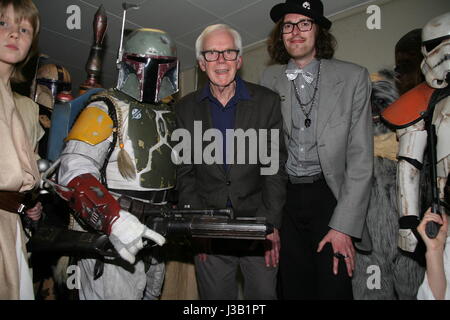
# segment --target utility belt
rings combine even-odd
[[[292,184],[311,184],[324,179],[324,176],[322,172],[321,173],[311,176],[295,176],[289,175],[289,182]]]
[[[25,207],[25,203],[28,196],[24,193],[8,191],[0,191],[0,209],[13,213],[18,213],[22,212]]]

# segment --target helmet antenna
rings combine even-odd
[[[118,64],[121,62],[123,53],[123,48],[122,50],[123,42],[124,30],[126,18],[126,14],[128,9],[138,9],[140,8],[139,5],[123,2],[122,4],[123,12],[122,25],[121,34],[120,43],[117,61],[115,62]]]

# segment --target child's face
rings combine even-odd
[[[30,22],[24,19],[18,22],[13,8],[10,4],[0,16],[0,63],[4,63],[13,65],[24,60],[27,56],[33,40],[33,28]]]

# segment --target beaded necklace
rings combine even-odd
[[[311,125],[311,120],[309,117],[310,115],[316,99],[316,94],[318,90],[318,86],[320,77],[321,69],[321,60],[319,60],[319,64],[318,73],[315,86],[314,88],[314,92],[312,98],[306,103],[302,103],[298,89],[295,83],[295,79],[291,80],[293,84],[295,91],[295,96],[299,103],[301,111],[302,111],[306,118],[304,122],[305,125],[308,129]],[[310,104],[312,104],[311,105],[308,111],[307,111],[305,107]]]

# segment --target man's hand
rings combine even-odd
[[[41,217],[43,208],[42,204],[39,202],[37,202],[35,206],[33,208],[26,210],[26,215],[33,221],[39,221]]]
[[[333,260],[333,273],[337,276],[338,270],[339,259],[343,258],[346,264],[347,270],[349,277],[352,277],[353,271],[355,268],[355,250],[350,236],[340,232],[333,229],[330,229],[326,236],[322,239],[318,246],[317,252],[321,251],[326,243],[331,243],[334,255]]]
[[[279,262],[280,240],[278,229],[274,228],[274,232],[266,236],[266,240],[265,242],[266,246],[265,251],[265,262],[267,267],[277,267]]]
[[[144,247],[143,237],[149,239],[161,246],[165,243],[165,238],[158,233],[148,228],[144,225],[134,216],[124,210],[120,210],[119,217],[113,224],[109,238],[114,247],[122,258],[132,264],[134,263],[136,254]]]

